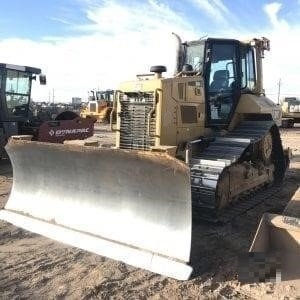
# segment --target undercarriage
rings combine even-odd
[[[280,184],[283,178],[286,165],[279,135],[278,128],[274,125],[273,121],[242,121],[240,125],[226,135],[221,137],[209,138],[200,139],[190,144],[192,153],[190,161],[192,194],[192,204],[197,213],[217,216],[221,214],[224,209],[241,198],[269,185]]]

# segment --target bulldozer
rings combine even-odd
[[[265,51],[270,49],[270,42],[267,38],[255,39],[245,42],[232,39],[207,38],[194,41],[182,42],[179,36],[174,34],[178,45],[176,52],[176,68],[173,76],[164,78],[165,66],[152,66],[149,74],[138,75],[136,80],[122,83],[114,95],[114,102],[110,120],[112,129],[116,134],[116,145],[112,148],[53,144],[11,139],[6,148],[13,165],[14,178],[12,191],[4,210],[0,211],[0,218],[16,225],[60,241],[157,273],[182,280],[189,279],[193,267],[189,265],[192,239],[192,213],[218,217],[226,210],[231,209],[245,195],[250,195],[256,191],[274,185],[281,185],[287,165],[278,129],[281,113],[279,108],[265,96],[263,87],[262,60]],[[24,176],[30,167],[32,176]],[[116,124],[113,124],[113,114],[116,114]]]
[[[54,120],[48,119],[43,119],[36,117],[30,109],[31,99],[32,82],[39,76],[40,84],[46,85],[46,76],[41,73],[41,69],[27,66],[23,66],[4,63],[0,63],[0,158],[6,156],[4,148],[10,136],[15,135],[30,135],[36,140],[46,142],[61,143],[66,140],[73,139],[83,139],[93,135],[93,130],[94,126],[93,121],[80,118],[77,114],[71,111],[65,111],[59,114]]]

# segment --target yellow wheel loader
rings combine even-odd
[[[100,123],[107,122],[107,124],[110,120],[110,114],[112,110],[112,107],[114,92],[113,90],[109,90],[103,91],[92,90],[91,92],[90,90],[91,96],[89,96],[89,100],[86,106],[81,110],[80,115],[83,118],[91,118]]]
[[[116,125],[110,124],[116,132],[116,144],[113,149],[52,144],[11,139],[6,148],[13,165],[14,178],[12,191],[4,210],[0,211],[0,218],[48,237],[158,273],[179,279],[188,279],[193,269],[189,264],[191,247],[192,213],[196,211],[203,215],[220,215],[223,210],[234,207],[233,202],[265,186],[280,184],[284,176],[286,165],[278,128],[280,120],[280,109],[272,101],[265,97],[262,82],[262,59],[265,50],[269,50],[269,41],[265,38],[242,42],[236,40],[211,38],[182,43],[179,37],[175,35],[178,41],[176,68],[174,76],[163,79],[164,66],[153,66],[150,74],[138,75],[136,80],[122,83],[116,92],[111,118],[116,112],[117,118]]]

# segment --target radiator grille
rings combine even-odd
[[[90,107],[90,112],[96,112],[96,103],[89,103]]]
[[[150,150],[150,146],[154,146],[155,124],[155,111],[152,115],[150,121],[150,135],[148,135],[148,117],[152,110],[155,102],[155,97],[154,93],[132,93],[128,94],[121,94],[120,97],[121,110],[120,117],[120,148],[125,149],[146,150]]]

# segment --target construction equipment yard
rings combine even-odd
[[[72,247],[62,244],[14,226],[4,221],[0,221],[0,291],[1,299],[60,299],[64,298],[81,299],[97,298],[102,299],[210,299],[300,299],[300,280],[277,283],[264,283],[242,284],[238,282],[238,255],[243,252],[248,252],[262,214],[268,212],[280,214],[300,186],[300,126],[290,129],[281,129],[281,137],[285,148],[289,147],[293,153],[289,169],[286,174],[282,187],[259,204],[222,226],[203,222],[193,225],[191,259],[194,270],[192,279],[185,281],[179,281],[140,269]],[[12,183],[12,168],[6,160],[1,160],[0,165],[0,208],[4,207],[9,195]],[[108,125],[100,125],[95,130],[94,139],[105,145],[114,144],[114,134],[109,131]]]

